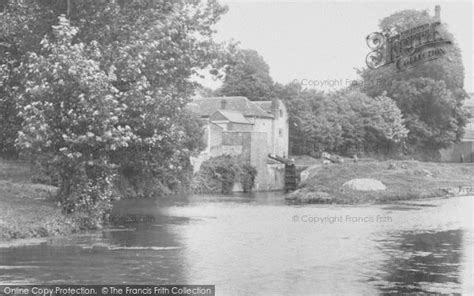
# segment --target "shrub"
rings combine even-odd
[[[203,162],[199,171],[195,174],[192,186],[192,190],[197,193],[217,193],[230,194],[232,191],[235,183],[240,182],[245,193],[252,190],[257,172],[256,168],[247,163],[241,161],[240,157],[225,155],[220,155],[222,156],[213,157],[208,160]]]
[[[257,176],[257,172],[256,168],[248,164],[244,164],[241,168],[240,180],[244,192],[251,192],[254,185],[256,176]]]

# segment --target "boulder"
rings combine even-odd
[[[361,178],[359,179],[353,179],[344,183],[342,187],[357,191],[382,191],[387,189],[387,187],[380,181],[375,179],[365,178]]]

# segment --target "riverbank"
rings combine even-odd
[[[375,203],[464,194],[473,194],[468,188],[474,188],[474,164],[458,164],[424,163],[412,161],[406,161],[400,162],[390,161],[388,162],[371,162],[349,163],[328,165],[316,164],[306,169],[307,177],[297,188],[299,189],[286,197],[294,202],[307,203]],[[45,185],[31,183],[33,178],[28,164],[19,162],[0,160],[0,242],[15,239],[27,239],[71,234],[80,230],[79,224],[75,221],[74,216],[66,216],[52,199],[57,188]],[[342,186],[345,182],[356,178],[372,178],[380,181],[388,188],[383,191],[356,191]]]
[[[323,165],[319,164],[309,167],[303,174],[303,179],[297,190],[287,196],[288,200],[300,203],[339,203],[343,204],[360,203],[381,203],[402,200],[409,200],[423,198],[450,196],[462,194],[469,194],[469,188],[474,187],[474,164],[470,163],[459,164],[445,163],[435,163],[412,161],[389,161],[377,162],[370,162],[350,163]],[[380,181],[387,188],[384,190],[355,190],[349,186],[342,186],[347,182],[354,179],[372,179]]]
[[[32,238],[65,235],[78,231],[78,227],[72,217],[67,216],[62,213],[60,208],[54,203],[52,198],[56,191],[56,187],[31,183],[31,179],[32,175],[28,164],[20,162],[0,160],[0,242],[15,239]]]

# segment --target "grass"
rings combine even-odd
[[[52,199],[57,189],[56,187],[39,184],[34,184],[30,182],[33,175],[28,164],[14,161],[6,161],[0,159],[0,241],[7,241],[12,239],[42,237],[68,234],[72,232],[77,231],[77,227],[73,220],[62,213],[60,209]]]
[[[359,203],[382,202],[444,196],[450,194],[445,188],[453,188],[461,186],[474,186],[474,164],[468,163],[461,164],[420,162],[414,161],[389,161],[377,162],[368,162],[350,163],[327,165],[317,165],[310,167],[309,177],[301,183],[298,190],[289,195],[289,199],[312,201],[316,202],[320,193],[330,194],[331,198],[330,202],[341,203]],[[386,185],[387,191],[356,191],[341,187],[345,182],[357,178],[366,178],[377,179]],[[313,200],[310,195],[315,196]]]

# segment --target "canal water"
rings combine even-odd
[[[152,200],[121,201],[116,204],[113,215],[114,226],[103,231],[30,243],[0,246],[0,284],[216,284],[216,295],[283,295],[346,294],[369,295],[406,292],[452,293],[470,294],[474,292],[473,281],[474,252],[473,197],[461,197],[445,199],[433,199],[382,205],[358,206],[324,205],[290,205],[285,202],[283,195],[275,193],[262,193],[254,195],[221,196],[197,196]]]

